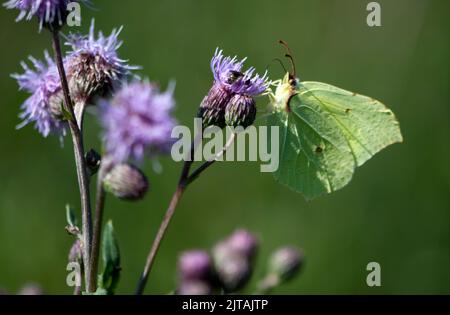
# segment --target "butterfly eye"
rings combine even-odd
[[[294,88],[298,87],[299,81],[298,79],[291,76],[290,77],[289,82],[290,86]]]

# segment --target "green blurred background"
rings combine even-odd
[[[301,195],[275,183],[270,174],[259,173],[259,163],[217,163],[189,189],[182,201],[159,254],[146,293],[166,293],[174,287],[176,258],[180,251],[192,248],[208,248],[238,227],[246,227],[261,237],[262,245],[255,277],[262,274],[268,254],[280,245],[291,244],[304,248],[307,259],[302,275],[279,289],[275,293],[301,294],[308,293],[450,293],[450,161],[449,59],[450,1],[380,1],[382,12],[382,27],[369,28],[366,23],[366,1],[351,0],[339,1],[237,1],[100,1],[94,0],[97,12],[83,8],[81,32],[87,31],[91,17],[96,16],[96,28],[108,33],[113,27],[123,25],[121,56],[143,67],[142,74],[165,85],[172,79],[176,80],[177,120],[192,127],[192,116],[211,83],[209,61],[217,45],[230,54],[249,57],[249,62],[261,71],[275,58],[284,55],[276,40],[285,39],[294,51],[300,79],[323,81],[382,100],[395,112],[400,122],[405,141],[388,148],[359,169],[350,184],[338,192],[307,203]],[[30,54],[41,59],[43,49],[50,49],[50,37],[44,30],[40,35],[34,22],[14,23],[17,12],[0,9],[1,54],[0,63],[1,107],[0,126],[0,286],[14,292],[27,282],[37,282],[49,293],[72,293],[65,283],[67,253],[72,241],[65,231],[65,203],[79,204],[70,138],[62,149],[54,136],[44,140],[30,125],[17,132],[19,106],[28,95],[17,91],[17,84],[8,74],[22,71],[18,63]],[[151,243],[174,188],[181,166],[166,158],[160,160],[165,170],[161,175],[153,172],[151,162],[144,165],[153,187],[143,202],[129,203],[108,198],[105,218],[113,218],[122,254],[123,273],[118,292],[127,294],[133,292]],[[372,261],[380,262],[382,270],[382,287],[370,288],[366,285],[366,264]],[[87,124],[86,147],[99,147],[99,129],[94,117],[89,117]],[[283,71],[273,62],[270,67],[271,79],[281,78]],[[259,104],[263,109],[266,102],[263,98]]]

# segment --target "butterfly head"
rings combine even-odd
[[[284,46],[287,51],[285,57],[291,62],[291,68],[288,72],[286,69],[286,73],[282,80],[277,82],[275,92],[270,96],[272,105],[275,109],[288,111],[289,113],[290,109],[289,102],[292,96],[296,95],[299,85],[299,80],[296,74],[296,69],[294,60],[290,49],[286,42],[280,39],[279,43]]]

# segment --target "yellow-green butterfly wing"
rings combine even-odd
[[[291,85],[287,74],[271,97],[271,105],[273,113],[268,117],[268,126],[279,126],[279,168],[274,174],[277,181],[288,186],[294,190],[303,193],[308,200],[325,193],[329,193],[337,190],[349,183],[356,167],[361,165],[382,149],[393,143],[403,141],[398,122],[392,111],[380,102],[372,98],[347,91],[328,84],[317,82],[303,82]]]

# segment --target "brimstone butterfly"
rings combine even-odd
[[[270,104],[270,113],[267,122],[269,126],[279,126],[279,169],[273,174],[277,181],[304,195],[308,200],[325,193],[333,192],[347,185],[351,179],[355,169],[363,164],[379,151],[391,144],[402,141],[402,137],[398,122],[392,111],[380,102],[372,98],[347,91],[343,89],[324,83],[316,82],[300,82],[296,77],[294,63],[289,49],[285,43],[280,41],[290,52],[286,55],[292,62],[294,72],[288,72],[282,80],[272,82],[276,90],[269,92]]]

